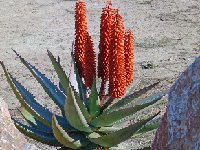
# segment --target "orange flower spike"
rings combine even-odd
[[[78,0],[76,1],[75,16],[75,48],[74,52],[75,56],[75,62],[76,60],[78,70],[81,77],[83,77],[84,76],[83,71],[84,62],[85,44],[86,40],[87,26],[86,9],[86,5],[84,1],[82,0]]]
[[[94,78],[96,74],[95,71],[96,73],[95,60],[95,55],[93,43],[91,37],[92,36],[89,36],[88,32],[87,34],[86,47],[85,54],[85,58],[84,73],[85,76],[84,76],[86,88],[87,87],[91,88],[93,82],[93,78]]]
[[[127,30],[125,33],[125,44],[124,48],[125,52],[125,62],[126,78],[126,84],[127,86],[130,85],[133,80],[134,76],[134,39],[133,32],[131,30]]]
[[[106,3],[106,7],[104,8],[103,8],[101,17],[100,32],[100,40],[99,49],[100,51],[98,57],[98,76],[100,79],[101,77],[103,81],[109,80],[109,54],[110,44],[111,34],[113,22],[113,12],[111,6],[111,1],[107,1]]]
[[[122,20],[122,18],[117,12],[116,16],[116,20],[114,26],[113,25],[113,30],[111,38],[110,55],[110,65],[109,72],[110,70],[109,77],[109,95],[113,98],[119,98],[123,96],[125,92],[126,88],[126,80],[125,75],[126,75],[125,71],[124,52],[124,28]]]

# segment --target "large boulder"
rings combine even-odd
[[[166,113],[156,134],[154,141],[152,145],[152,150],[200,150],[200,57],[195,60],[195,62],[188,67],[186,71],[184,71],[176,82],[171,88],[168,97],[169,100]]]
[[[0,98],[0,150],[38,150],[38,148],[34,145],[27,143],[27,140],[25,139],[24,135],[19,132],[15,127],[11,119],[10,113],[9,113],[7,104],[4,102],[2,98]]]
[[[167,119],[167,113],[165,113],[163,117],[160,125],[156,132],[155,138],[152,144],[152,145],[151,149],[154,150],[167,150],[167,136],[168,132]]]

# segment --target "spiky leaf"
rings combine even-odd
[[[90,114],[89,113],[87,107],[86,109],[86,104],[78,92],[79,91],[78,88],[78,83],[76,79],[77,79],[76,73],[75,71],[75,67],[73,62],[72,60],[69,78],[70,80],[70,84],[74,94],[77,102],[80,108],[82,113],[83,113],[83,115],[88,122],[90,122],[91,118]]]
[[[96,79],[94,79],[93,82],[91,90],[91,94],[89,100],[89,111],[92,117],[95,117],[99,115],[100,113],[100,101],[99,99],[97,90],[96,85]]]
[[[57,121],[55,116],[53,116],[52,120],[52,124],[53,132],[56,138],[60,143],[66,147],[68,147],[74,149],[80,149],[82,147],[87,146],[85,145],[89,144],[89,140],[83,135],[77,132],[73,133],[70,133],[70,134],[65,131],[58,123],[58,121]]]
[[[126,90],[125,95],[126,96],[130,95],[140,83],[140,80],[138,79],[134,79],[132,83],[128,86]]]
[[[119,130],[115,132],[102,136],[101,136],[96,133],[91,133],[89,136],[90,141],[97,144],[102,146],[105,147],[111,147],[115,146],[124,141],[128,139],[135,133],[143,126],[149,121],[153,119],[154,117],[158,115],[157,113],[156,115],[149,117],[149,118],[138,122],[125,128]]]
[[[102,112],[107,110],[107,109],[113,102],[113,98],[111,96],[107,96],[106,100],[105,101],[105,102],[101,108],[101,110]]]
[[[51,127],[51,123],[52,113],[47,109],[45,109],[45,108],[35,101],[34,96],[30,96],[30,93],[26,90],[23,87],[17,80],[13,78],[11,79],[12,76],[10,77],[9,73],[5,67],[3,63],[4,62],[0,62],[0,63],[2,66],[6,77],[9,84],[17,98],[23,107],[32,115],[38,120],[42,122],[44,124],[50,127]],[[59,117],[59,122],[68,130],[75,131],[75,129],[71,127],[65,119],[61,117]]]
[[[20,111],[22,115],[28,122],[32,127],[42,131],[50,133],[51,131],[52,133],[52,129],[42,123],[36,119],[35,119],[33,115],[32,115],[23,107],[19,109],[21,110]]]
[[[77,103],[74,93],[72,90],[71,86],[68,87],[67,95],[68,95],[66,100],[65,107],[65,114],[66,118],[69,122],[74,128],[79,130],[82,131],[88,132],[92,132],[92,131],[87,123],[87,122],[82,113],[80,108]]]
[[[29,122],[33,123],[31,124],[36,124],[36,121],[33,115],[32,115],[23,107],[19,109],[19,110],[24,118]]]
[[[143,134],[151,131],[158,128],[160,124],[158,121],[153,123],[147,124],[140,129],[137,133],[137,135]]]
[[[116,122],[126,117],[135,113],[140,110],[145,108],[146,107],[155,103],[162,98],[165,94],[165,92],[161,92],[161,93],[153,95],[153,96],[146,98],[137,102],[133,107],[116,111],[114,111],[110,113],[104,113],[98,117],[94,119],[91,123],[93,126],[98,127],[107,126],[111,125]]]
[[[67,89],[69,85],[69,79],[66,74],[61,65],[60,64],[49,50],[47,50],[48,55],[57,74],[59,79],[60,79],[60,81],[62,84],[64,91],[65,94],[67,94]]]
[[[77,103],[83,115],[87,122],[90,122],[92,117],[91,116],[88,111],[80,97],[73,87],[71,87],[75,97]]]
[[[62,112],[63,110],[64,112],[64,108],[63,108],[66,97],[53,82],[52,82],[34,66],[29,63],[23,58],[15,51],[14,51],[16,54],[20,59],[23,64],[29,69],[32,74],[41,85],[45,91],[54,102],[58,105]]]
[[[155,82],[157,83],[152,84],[137,91],[132,94],[131,94],[127,96],[126,96],[112,105],[112,106],[104,111],[105,112],[111,112],[130,103],[134,100],[138,98],[142,95],[144,94],[153,88],[157,85],[159,84],[159,82]]]
[[[109,133],[120,130],[122,128],[118,127],[115,127],[112,126],[108,127],[102,127],[97,130],[99,132],[108,134]]]
[[[13,88],[15,91],[15,93],[23,107],[31,114],[37,119],[47,126],[51,127],[51,119],[53,114],[49,110],[45,108],[34,100],[33,97],[29,97],[30,93],[24,88],[23,87],[16,79],[11,76],[9,77],[13,80],[10,82],[14,83],[14,87]],[[63,126],[64,126],[69,130],[74,130],[63,117],[59,117],[59,121],[62,122]],[[18,92],[19,90],[20,94]],[[16,89],[15,87],[16,85]]]
[[[74,66],[74,71],[76,78],[76,80],[78,84],[79,94],[82,101],[83,99],[83,102],[87,109],[88,109],[89,105],[88,107],[88,101],[86,97],[86,89],[85,85],[84,85],[82,80],[78,72],[78,70],[76,66],[76,63],[75,62],[73,53],[71,53],[72,58],[72,62]]]
[[[15,84],[13,83],[12,79],[14,79],[13,77],[11,80],[11,78],[8,71],[7,70],[4,65],[2,61],[1,64],[3,68],[4,72],[4,73],[10,86],[12,89],[16,97],[19,101],[24,108],[25,106],[26,110],[30,111],[28,112],[33,112],[31,113],[33,116],[37,116],[36,118],[41,121],[42,120],[44,124],[49,125],[48,122],[49,121],[47,121],[42,117],[35,112],[37,111],[34,111],[30,105],[26,102],[17,89]],[[30,96],[32,97],[28,97],[28,95],[26,96],[30,99],[26,100],[34,106],[37,107],[37,105],[40,105],[34,100],[36,99],[32,99],[34,97]],[[31,98],[32,101],[30,101]],[[19,84],[18,87],[19,89]],[[17,83],[16,81],[15,83]]]
[[[60,146],[60,144],[56,139],[53,134],[54,133],[47,133],[41,130],[36,129],[32,127],[30,127],[19,122],[13,118],[12,119],[17,129],[25,135],[38,141],[42,143],[54,146]]]

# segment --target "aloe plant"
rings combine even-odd
[[[123,127],[122,122],[124,118],[133,114],[155,103],[165,95],[165,92],[161,92],[144,99],[138,99],[139,97],[147,92],[157,85],[158,83],[150,85],[130,94],[129,92],[133,91],[138,83],[134,83],[129,87],[125,96],[117,99],[112,99],[113,104],[109,102],[112,98],[108,98],[104,105],[100,106],[98,91],[96,85],[96,80],[94,79],[91,89],[91,94],[89,98],[86,97],[86,88],[80,77],[75,63],[73,62],[74,77],[76,77],[77,87],[74,87],[71,83],[69,78],[65,73],[59,62],[55,58],[49,50],[48,55],[59,77],[63,90],[58,87],[34,66],[28,62],[17,53],[21,61],[30,71],[46,92],[59,107],[63,115],[61,116],[56,115],[51,112],[38,103],[34,96],[11,75],[5,67],[3,62],[1,62],[5,75],[9,84],[17,98],[23,107],[19,110],[30,125],[26,125],[13,118],[16,127],[24,134],[40,142],[55,146],[62,146],[74,149],[84,149],[107,148],[115,147],[122,142],[130,138],[135,134],[143,133],[156,128],[149,128],[150,125],[145,126],[145,124],[159,114],[156,114],[127,127]],[[123,108],[131,102],[133,103],[131,107],[127,108]]]
[[[92,39],[87,30],[86,13],[84,0],[77,0],[76,7],[76,35],[74,51],[71,53],[72,65],[70,76],[66,74],[60,63],[60,59],[56,59],[50,51],[46,51],[59,79],[59,86],[56,85],[34,66],[26,60],[14,50],[14,51],[24,65],[32,74],[45,91],[61,111],[61,115],[54,114],[37,102],[36,97],[24,87],[6,68],[3,62],[0,62],[8,82],[14,93],[22,106],[20,112],[28,124],[24,124],[14,118],[12,118],[17,128],[27,136],[45,144],[72,149],[83,149],[87,150],[100,149],[122,149],[119,144],[135,135],[143,134],[156,128],[156,124],[146,124],[159,114],[159,112],[126,127],[122,124],[128,117],[154,104],[164,96],[165,92],[156,93],[146,98],[139,98],[143,95],[156,86],[159,82],[153,84],[136,91],[135,90],[139,82],[133,77],[133,34],[129,29],[124,39],[124,35],[122,18],[117,11],[111,8],[111,2],[109,1],[103,11],[101,23],[101,34],[98,73],[96,73],[95,56]],[[96,75],[98,74],[102,81],[100,90],[98,89]],[[106,87],[109,82],[109,88]]]

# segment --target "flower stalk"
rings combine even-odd
[[[103,8],[101,17],[100,32],[100,40],[99,47],[98,64],[98,77],[102,79],[101,87],[100,92],[103,95],[105,95],[106,83],[108,82],[109,78],[109,61],[110,45],[111,35],[113,23],[113,10],[111,7],[112,5],[110,1],[107,1],[106,6],[107,7]]]
[[[109,95],[113,98],[119,98],[123,96],[125,92],[126,86],[125,70],[124,51],[124,27],[122,19],[117,10],[116,14],[115,21],[113,28],[111,39],[110,52],[109,71]]]
[[[126,84],[127,86],[130,85],[133,80],[134,76],[134,64],[133,66],[134,62],[134,38],[133,33],[130,29],[126,31],[125,34],[125,43],[124,47],[125,53],[125,62],[126,78]]]
[[[75,45],[74,49],[75,48],[74,52],[75,56],[75,62],[76,60],[78,70],[81,77],[84,77],[84,73],[83,71],[85,60],[84,61],[85,55],[85,49],[87,34],[87,24],[86,9],[86,5],[84,1],[82,0],[78,0],[76,1],[75,14]]]
[[[86,44],[85,54],[84,58],[85,56],[84,75],[85,83],[86,87],[91,88],[93,82],[93,78],[94,79],[96,74],[95,59],[95,54],[94,49],[93,42],[90,35],[88,34],[90,33],[87,33]]]

